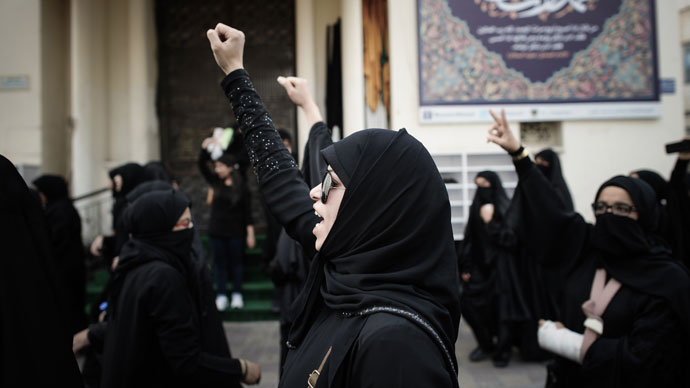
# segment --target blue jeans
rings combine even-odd
[[[214,270],[216,287],[218,295],[227,295],[228,267],[228,263],[230,263],[232,274],[232,292],[242,293],[244,246],[244,242],[242,238],[221,238],[209,236],[210,244],[212,251],[214,263]]]

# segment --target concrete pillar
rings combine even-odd
[[[296,66],[296,76],[308,79],[310,83],[312,95],[316,97],[315,89],[316,73],[315,62],[316,52],[314,42],[315,33],[314,20],[314,0],[295,0],[295,16],[296,54],[295,58]],[[305,117],[302,111],[298,109],[297,124],[297,129],[299,141],[299,155],[303,155],[304,150],[304,146],[308,138],[310,128],[308,128]]]
[[[71,128],[69,124],[69,19],[69,0],[42,0],[40,6],[41,92],[41,173],[46,173],[62,175],[69,179],[71,171]]]
[[[144,162],[160,159],[160,145],[157,114],[155,107],[155,97],[157,85],[157,63],[156,36],[153,0],[129,0],[129,96],[130,146],[132,159]]]
[[[107,169],[105,165],[106,152],[108,87],[107,76],[110,65],[107,56],[106,21],[106,9],[104,0],[72,0],[70,10],[71,19],[70,28],[71,63],[70,78],[72,120],[74,129],[72,140],[73,195],[77,196],[105,186],[107,182]]]
[[[365,121],[365,102],[363,58],[363,29],[361,0],[342,1],[342,71],[343,93],[343,128],[345,136],[357,131],[364,129]]]

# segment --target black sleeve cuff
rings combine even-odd
[[[226,96],[229,92],[228,88],[234,80],[245,78],[249,78],[249,74],[245,69],[241,68],[234,71],[225,76],[221,82],[221,86],[226,93]]]
[[[534,164],[530,158],[531,157],[527,156],[519,160],[514,160],[513,162],[519,177],[521,179],[525,177]]]

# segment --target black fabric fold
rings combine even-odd
[[[342,180],[346,188],[336,221],[311,268],[305,289],[306,302],[290,338],[291,343],[298,343],[310,321],[307,315],[320,297],[328,307],[337,311],[353,312],[375,306],[390,306],[410,310],[422,316],[436,328],[448,348],[453,349],[460,317],[457,272],[450,218],[450,206],[444,184],[428,151],[404,129],[396,132],[382,129],[368,129],[356,133],[322,151],[322,155],[340,177],[349,176],[349,181]],[[340,163],[332,163],[336,156]]]

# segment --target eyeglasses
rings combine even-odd
[[[603,201],[599,201],[592,204],[592,208],[596,216],[597,215],[603,214],[611,210],[612,214],[620,216],[627,216],[637,210],[634,206],[624,203],[617,202],[612,205],[609,205]]]
[[[327,171],[324,176],[322,183],[322,188],[321,199],[322,203],[326,204],[327,199],[329,195],[330,189],[344,189],[344,187],[340,187],[337,183],[333,181],[330,171]]]

